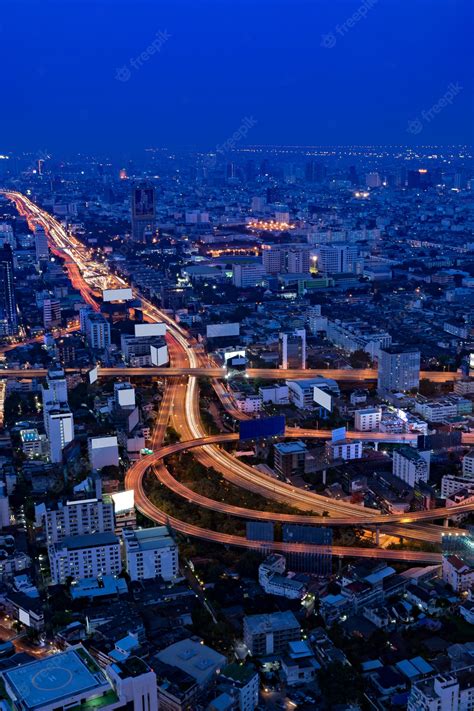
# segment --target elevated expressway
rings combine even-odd
[[[168,342],[173,366],[168,369],[139,368],[127,369],[100,369],[103,376],[173,376],[166,386],[153,443],[159,447],[163,439],[169,418],[184,440],[193,440],[161,448],[157,453],[144,458],[131,467],[127,474],[126,483],[135,489],[137,506],[143,514],[158,522],[165,522],[184,534],[216,542],[250,548],[268,548],[268,544],[201,528],[168,516],[154,506],[147,498],[143,489],[143,475],[150,466],[163,467],[162,458],[174,452],[196,447],[198,460],[215,469],[232,482],[273,499],[281,500],[303,510],[325,510],[332,518],[316,517],[319,525],[368,525],[394,524],[407,535],[407,525],[446,516],[445,508],[438,512],[417,512],[402,516],[389,517],[348,504],[334,501],[271,479],[242,463],[216,445],[224,442],[238,439],[237,435],[220,435],[215,438],[207,437],[203,431],[199,408],[199,393],[196,376],[222,379],[225,371],[211,367],[197,351],[196,344],[190,341],[188,334],[168,316],[135,291],[135,295],[141,299],[145,317],[152,321],[165,321],[168,326]],[[98,282],[104,284],[103,264],[97,265],[86,258],[88,254],[86,248],[73,237],[50,215],[19,193],[6,193],[32,224],[41,224],[47,233],[52,246],[65,261],[68,269],[70,260],[74,261],[73,276],[78,289],[92,300],[95,295]],[[439,554],[414,551],[397,551],[369,548],[337,547],[334,554],[355,557],[377,557],[396,560],[438,562],[440,558]],[[308,378],[322,371],[288,371],[264,369],[248,372],[249,377],[286,378]],[[376,371],[324,370],[324,375],[342,380],[376,379]],[[275,543],[271,547],[276,550],[289,551],[314,552],[317,547],[312,545]],[[291,437],[328,437],[328,432],[298,430],[287,433]],[[443,382],[459,377],[454,373],[428,373],[421,375]],[[43,375],[43,371],[21,370],[16,377]],[[462,511],[450,510],[449,516],[465,512],[464,507]],[[351,433],[353,437],[360,438],[359,433]],[[380,439],[372,434],[370,440]],[[5,375],[10,375],[11,371],[4,371]]]
[[[330,369],[326,370],[316,369],[291,369],[293,370],[264,368],[262,369],[248,369],[245,377],[269,380],[296,380],[316,378],[322,376],[344,382],[377,381],[377,369]],[[98,372],[98,377],[152,377],[175,378],[186,376],[203,377],[213,379],[222,379],[226,377],[226,369],[217,367],[193,366],[188,365],[179,367],[99,367]],[[420,371],[420,377],[436,383],[451,382],[460,378],[459,373],[435,371]],[[1,372],[3,377],[19,377],[26,378],[43,377],[47,372],[43,369],[5,369]],[[146,312],[150,319],[160,313],[160,320],[170,319],[150,303]],[[20,344],[9,345],[1,348],[9,350],[20,345]],[[78,368],[70,368],[69,372],[78,372]],[[174,338],[173,330],[167,320],[168,326]],[[28,342],[33,342],[40,339],[33,339]]]

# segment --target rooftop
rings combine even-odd
[[[110,683],[90,656],[81,646],[61,653],[14,668],[4,673],[5,682],[15,698],[27,709],[37,709],[47,705],[55,705],[61,708],[63,700],[78,696],[82,697],[96,695],[108,691],[112,691]]]
[[[211,648],[193,639],[189,638],[175,643],[162,650],[157,654],[157,658],[164,663],[177,667],[190,675],[200,684],[204,683],[219,669],[223,667],[226,661],[225,657]]]
[[[244,618],[244,622],[248,630],[253,633],[267,633],[276,630],[299,628],[300,626],[294,614],[290,611],[284,612],[277,612],[269,614],[264,614],[247,616]]]
[[[61,548],[66,548],[70,550],[118,544],[119,541],[116,535],[110,532],[103,532],[101,533],[87,534],[83,535],[66,537],[63,540],[58,546]]]
[[[159,526],[157,527],[142,529],[125,529],[123,533],[126,541],[137,545],[141,551],[154,550],[176,545],[166,526]]]

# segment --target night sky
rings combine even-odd
[[[152,146],[210,149],[226,140],[249,117],[254,123],[247,133],[248,144],[344,145],[349,144],[459,144],[472,142],[473,110],[473,45],[472,0],[138,0],[2,0],[0,18],[0,52],[2,72],[2,107],[0,113],[0,150],[101,151],[115,153]],[[144,58],[139,55],[150,47],[155,50]]]

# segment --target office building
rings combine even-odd
[[[302,441],[293,441],[291,442],[279,442],[274,445],[274,463],[275,471],[285,478],[289,478],[293,475],[300,474],[304,474],[305,470],[305,464],[307,453],[307,447]]]
[[[378,363],[378,388],[379,392],[404,392],[418,388],[420,376],[420,351],[414,348],[391,347],[385,348],[381,348]]]
[[[42,456],[45,446],[45,438],[41,436],[36,428],[31,428],[20,430],[21,448],[27,459],[34,459]]]
[[[367,187],[370,188],[376,188],[381,186],[382,184],[382,180],[378,172],[372,172],[367,174],[366,175],[365,182]]]
[[[16,248],[16,241],[12,226],[9,224],[4,223],[0,223],[0,249],[7,245],[13,250]]]
[[[89,534],[67,537],[56,543],[51,543],[48,548],[52,584],[65,584],[68,579],[79,580],[86,578],[95,578],[107,575],[118,575],[122,569],[119,540],[115,534],[110,532]]]
[[[68,402],[68,397],[67,384],[64,370],[60,367],[56,365],[51,367],[48,371],[46,381],[42,386],[42,399],[43,407],[45,410],[49,406]]]
[[[36,262],[40,263],[49,259],[49,249],[48,242],[46,234],[44,230],[41,226],[36,226],[34,232],[35,244],[35,248]]]
[[[48,508],[43,504],[38,505],[35,510],[36,525],[43,527],[46,538],[48,544],[61,542],[65,538],[87,535],[97,533],[114,532],[115,525],[114,518],[114,503],[107,497],[64,501],[60,501],[52,508]]]
[[[474,664],[454,671],[449,671],[421,679],[412,683],[406,711],[470,711],[474,704]]]
[[[5,483],[0,482],[0,529],[7,528],[10,526],[10,514],[9,499],[7,491],[7,488]]]
[[[315,406],[314,393],[315,387],[337,397],[340,393],[339,387],[336,381],[328,378],[320,377],[302,380],[285,380],[288,390],[290,403],[295,405],[298,409],[313,409]]]
[[[8,245],[0,249],[0,336],[9,336],[17,334],[18,328],[17,310],[14,286],[14,272],[13,259],[11,247]]]
[[[266,274],[279,274],[285,271],[285,252],[282,248],[271,246],[264,246],[262,253],[262,263]]]
[[[110,324],[103,314],[98,313],[89,308],[80,310],[80,322],[81,332],[85,334],[88,345],[95,350],[104,350],[111,344],[110,333]]]
[[[243,630],[244,642],[250,653],[254,656],[276,655],[284,653],[287,649],[289,642],[293,641],[300,640],[301,636],[300,624],[294,615],[290,610],[285,612],[277,612],[269,614],[262,614],[247,616],[244,617],[244,626]]]
[[[12,667],[0,673],[4,697],[3,705],[14,711],[56,711],[66,709],[101,709],[101,711],[117,711],[125,709],[132,711],[158,711],[156,675],[144,661],[136,657],[130,657],[122,661],[117,661],[102,670],[86,649],[80,644],[59,653]]]
[[[298,329],[291,333],[285,332],[279,333],[279,347],[280,365],[282,369],[306,369],[306,333],[305,329]]]
[[[315,161],[308,161],[305,166],[305,180],[308,182],[316,182],[318,183],[324,181],[327,171],[326,167],[322,163]]]
[[[354,416],[355,423],[354,426],[355,430],[364,432],[371,431],[377,431],[381,419],[382,413],[379,408],[366,408],[364,409],[356,410]]]
[[[93,470],[99,470],[106,466],[118,466],[119,462],[118,440],[116,436],[100,436],[88,438],[88,452],[90,465]]]
[[[308,274],[310,271],[310,249],[293,248],[295,249],[289,249],[287,255],[287,270],[289,274]]]
[[[260,263],[251,263],[247,264],[233,264],[233,284],[239,288],[254,288],[262,285],[266,272],[264,266]]]
[[[53,299],[49,298],[44,300],[43,305],[43,326],[47,329],[60,325],[61,321],[61,305],[59,299]]]
[[[358,255],[358,249],[356,245],[344,244],[335,244],[330,244],[322,245],[317,248],[317,261],[318,271],[328,275],[332,274],[354,272]]]
[[[362,442],[353,440],[341,439],[336,441],[327,443],[326,448],[330,457],[334,460],[341,459],[345,460],[345,461],[362,458]]]
[[[137,337],[132,335],[121,334],[121,349],[123,357],[126,363],[132,367],[144,367],[152,365],[159,366],[169,363],[169,354],[165,338],[160,336]]]
[[[410,446],[405,447],[395,450],[393,454],[393,474],[413,488],[419,481],[427,482],[429,478],[430,464],[430,451],[420,452]]]
[[[50,459],[52,463],[62,463],[62,452],[66,445],[70,443],[74,438],[74,425],[73,416],[67,404],[64,405],[52,406],[45,411],[45,426],[47,438],[49,441]]]
[[[156,211],[155,196],[155,191],[153,186],[145,183],[136,186],[132,189],[131,202],[131,237],[133,242],[146,242],[147,236],[151,236],[155,230]]]
[[[125,551],[126,568],[131,580],[145,580],[160,577],[166,581],[172,580],[177,576],[179,567],[178,560],[178,548],[165,525],[147,529],[124,529],[122,534]]]
[[[468,452],[462,459],[462,472],[464,476],[470,476],[474,477],[474,449]]]

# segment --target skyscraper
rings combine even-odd
[[[35,244],[36,260],[38,263],[49,259],[49,252],[48,241],[44,230],[41,226],[37,226],[34,233],[35,237]]]
[[[17,313],[14,286],[14,271],[12,251],[10,246],[6,245],[0,251],[0,335],[5,336],[17,334],[18,328]]]
[[[279,350],[281,369],[306,369],[306,333],[305,329],[296,329],[293,333],[283,332],[279,333]]]
[[[378,363],[378,392],[405,391],[410,390],[419,386],[420,369],[420,351],[415,348],[407,348],[393,346],[385,348],[381,348]]]
[[[155,226],[156,209],[155,200],[155,191],[152,185],[146,183],[142,183],[132,188],[131,205],[131,219],[132,241],[139,242],[146,242],[146,232],[153,233]]]

